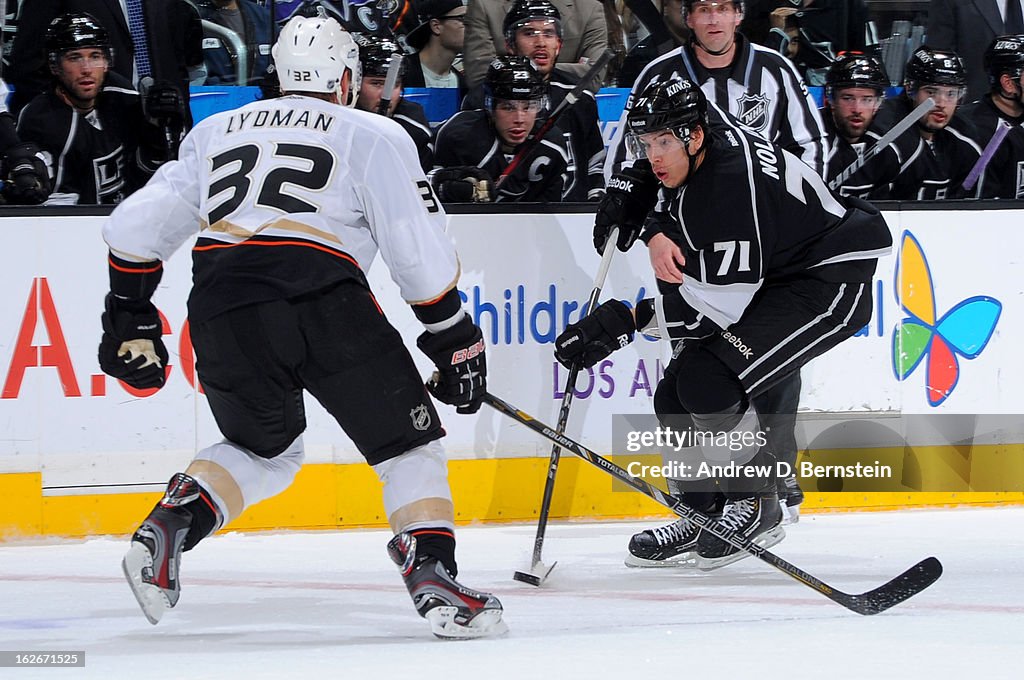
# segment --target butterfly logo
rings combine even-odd
[[[927,259],[917,239],[908,231],[903,233],[899,260],[897,264],[894,288],[903,311],[908,315],[897,328],[893,336],[892,358],[894,372],[898,380],[903,381],[927,358],[925,383],[928,402],[933,407],[939,406],[951,395],[959,380],[960,372],[958,356],[970,360],[980,355],[993,335],[1002,310],[1002,304],[996,299],[986,296],[974,296],[961,301],[941,317],[937,318],[933,281]]]

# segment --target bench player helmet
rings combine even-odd
[[[881,63],[873,57],[857,52],[842,52],[829,68],[826,75],[826,93],[829,99],[834,99],[836,90],[848,88],[866,88],[874,90],[882,96],[890,83]]]
[[[494,59],[489,66],[484,83],[485,99],[485,109],[493,111],[496,100],[537,100],[542,108],[546,107],[547,87],[541,75],[528,57],[519,56],[502,56]]]
[[[558,9],[547,0],[518,0],[507,13],[503,21],[503,33],[508,44],[514,44],[516,31],[530,21],[548,21],[554,24],[558,37],[562,37],[561,15]]]
[[[995,91],[1000,91],[1000,79],[1003,74],[1008,74],[1015,80],[1019,79],[1024,70],[1024,34],[1017,35],[1006,35],[995,38],[985,51],[983,61],[985,70],[989,77],[991,89]]]
[[[954,51],[934,49],[923,45],[915,51],[906,66],[904,81],[907,91],[913,91],[922,86],[931,85],[940,85],[957,87],[965,90],[967,81],[965,66],[960,58]]]
[[[102,49],[110,62],[113,56],[107,31],[90,15],[86,13],[67,13],[57,17],[50,23],[45,36],[45,44],[50,66],[55,68],[59,65],[61,56],[68,51],[90,47]]]
[[[294,16],[282,29],[272,50],[282,92],[311,92],[334,93],[345,106],[354,107],[360,85],[361,75],[358,47],[350,34],[342,29],[339,23],[332,18]],[[351,74],[347,99],[342,101],[342,83],[346,72]]]
[[[645,157],[644,147],[639,138],[643,135],[662,130],[668,130],[683,143],[689,156],[688,146],[693,130],[698,127],[707,132],[708,126],[706,97],[699,87],[688,80],[674,79],[653,83],[644,89],[627,114],[627,144],[632,154],[639,159]]]
[[[353,33],[352,36],[359,48],[359,58],[363,77],[386,77],[392,56],[396,54],[403,55],[403,51],[396,41],[390,38],[377,35]],[[405,75],[405,63],[403,58],[399,78]]]

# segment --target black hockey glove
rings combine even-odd
[[[636,328],[632,313],[622,301],[611,300],[600,305],[590,314],[578,322],[571,324],[556,338],[554,355],[557,361],[567,368],[571,368],[574,363],[584,368],[590,368],[609,356],[612,352],[625,346],[632,342]]]
[[[491,202],[493,198],[493,178],[486,170],[473,166],[456,166],[458,167],[443,168],[436,170],[431,177],[433,187],[439,198],[443,202],[463,203],[474,202]]]
[[[165,382],[168,354],[162,339],[162,324],[155,306],[149,301],[123,299],[108,293],[105,299],[105,311],[101,318],[104,331],[98,353],[99,364],[104,373],[123,381],[136,389],[161,388]]]
[[[485,346],[480,328],[466,316],[454,326],[438,333],[423,332],[416,341],[419,349],[433,361],[438,369],[426,386],[431,395],[445,404],[457,406],[457,413],[464,414],[476,413],[481,406],[486,388],[486,367]]]
[[[174,84],[166,80],[157,80],[143,90],[143,109],[146,116],[154,125],[168,125],[179,129],[183,128],[185,119],[185,104],[181,93]]]
[[[593,235],[595,247],[599,253],[603,253],[605,243],[613,227],[619,227],[617,246],[620,251],[627,252],[639,235],[648,214],[656,204],[660,183],[652,172],[648,161],[639,161],[632,167],[623,169],[612,177],[607,184],[605,194],[598,205]]]
[[[40,205],[49,197],[51,186],[48,170],[37,144],[25,142],[14,145],[8,149],[3,158],[4,198],[7,203],[17,205]]]

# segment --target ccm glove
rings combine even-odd
[[[650,169],[649,161],[638,161],[633,167],[625,168],[611,178],[607,184],[605,194],[598,205],[593,235],[595,247],[599,253],[603,253],[604,247],[611,230],[615,227],[619,228],[617,246],[620,251],[627,252],[639,235],[648,214],[656,204],[660,183]]]
[[[162,324],[155,306],[150,301],[123,299],[108,293],[105,300],[105,311],[101,318],[104,331],[98,351],[99,364],[104,373],[123,381],[136,389],[161,388],[165,383],[168,354],[162,339]]]
[[[578,322],[568,325],[565,331],[556,338],[554,355],[557,361],[568,369],[576,364],[589,369],[614,352],[632,342],[636,328],[632,313],[622,301],[612,300],[600,305],[590,314]]]
[[[469,414],[477,412],[481,407],[486,389],[486,367],[485,346],[480,328],[473,323],[467,315],[455,325],[438,333],[424,332],[417,340],[418,348],[434,362],[438,369],[426,386],[432,396],[443,403],[456,406],[458,414]]]
[[[441,168],[432,173],[431,180],[435,191],[442,202],[490,202],[493,198],[493,179],[486,170],[473,166],[458,166],[449,168]]]
[[[48,170],[41,151],[35,143],[23,142],[12,146],[7,150],[3,160],[3,167],[5,183],[3,192],[6,203],[18,205],[40,205],[50,196],[51,186]]]

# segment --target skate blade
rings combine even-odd
[[[508,627],[502,619],[502,610],[498,609],[485,610],[479,613],[465,625],[456,623],[454,619],[458,611],[458,607],[450,606],[439,606],[432,609],[425,614],[425,618],[429,621],[433,634],[439,638],[449,640],[460,640],[499,636],[508,632]]]
[[[739,550],[726,556],[715,558],[707,558],[698,556],[696,562],[696,567],[702,571],[712,571],[749,557],[751,554],[744,550]],[[754,544],[767,549],[781,542],[785,537],[785,530],[780,525],[758,536],[752,540]]]
[[[630,553],[624,558],[624,562],[627,567],[636,568],[678,568],[682,569],[696,567],[697,555],[696,551],[688,551],[662,560],[652,560],[638,557]]]
[[[541,562],[534,564],[530,572],[516,571],[513,575],[514,580],[538,587],[545,581],[557,564],[557,561],[548,566]]]
[[[142,581],[142,573],[144,568],[152,569],[152,557],[148,550],[140,544],[134,542],[122,561],[122,568],[127,581],[146,618],[151,624],[156,625],[170,606],[169,601],[160,587]]]

